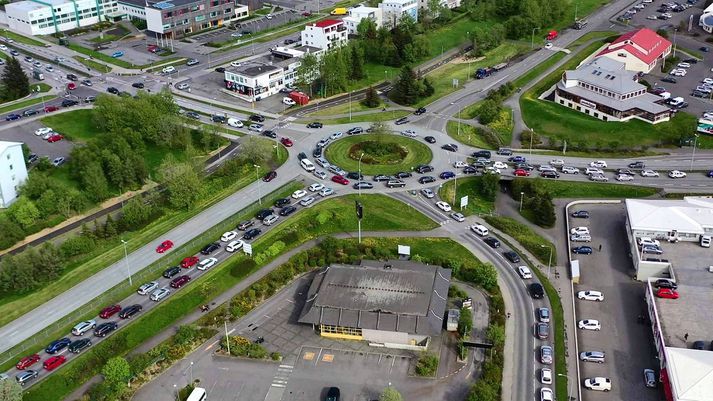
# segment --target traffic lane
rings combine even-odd
[[[35,153],[40,157],[47,156],[49,160],[53,160],[57,157],[68,157],[73,147],[73,143],[65,138],[57,142],[50,143],[41,136],[35,135],[35,130],[45,126],[37,119],[29,120],[10,129],[4,129],[0,130],[0,139],[8,141],[25,143],[30,148],[30,153]]]
[[[42,60],[43,67],[42,68],[44,72],[45,65],[50,64],[56,67],[60,65],[66,65],[74,69],[84,71],[88,69],[80,63],[72,59],[59,55],[52,50],[52,44],[47,47],[41,47],[15,42],[10,45],[16,49],[21,55],[17,56],[18,60],[24,60],[25,55],[30,55],[34,57],[35,55],[42,56],[50,60],[56,60],[57,57],[61,57],[64,61],[60,62],[54,61],[48,61]],[[4,51],[6,54],[10,55],[10,46],[8,46],[8,50]]]

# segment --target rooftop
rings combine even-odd
[[[702,401],[711,399],[710,395],[713,394],[713,352],[686,349],[668,348],[666,350],[668,365],[670,372],[668,376],[673,388],[676,393],[676,399],[688,401]]]
[[[0,141],[0,154],[2,154],[8,149],[12,147],[19,146],[23,145],[21,144],[23,143],[18,142]]]
[[[147,0],[149,7],[161,10],[166,10],[184,6],[189,4],[203,2],[202,0],[163,0],[159,1],[153,0]],[[127,1],[123,0],[121,1]]]
[[[713,197],[689,197],[678,200],[662,200],[630,199],[626,200],[628,219],[632,229],[638,230],[667,231],[676,230],[680,232],[699,234],[704,234],[704,227],[713,227]]]
[[[326,28],[331,26],[338,25],[343,23],[342,21],[338,20],[326,19],[328,20],[322,20],[312,24],[314,26],[322,28]]]
[[[16,2],[9,3],[4,6],[7,8],[12,8],[23,11],[28,12],[47,8],[47,5],[43,4],[36,3],[31,1],[20,1]]]
[[[342,265],[333,265],[316,275],[307,294],[307,300],[299,318],[300,323],[324,324],[367,329],[404,332],[429,335],[438,334],[441,330],[445,313],[446,299],[450,282],[450,270],[437,266],[431,266],[405,261],[362,261],[360,266]]]
[[[671,46],[671,42],[657,34],[657,33],[647,28],[643,28],[638,30],[633,31],[623,34],[598,54],[597,56],[624,50],[648,64],[650,64],[668,50]]]
[[[646,88],[635,80],[637,73],[625,70],[625,63],[607,58],[599,58],[581,66],[575,70],[569,70],[565,72],[565,78],[586,82],[616,93],[625,94],[641,90]]]

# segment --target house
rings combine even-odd
[[[378,5],[382,11],[383,25],[389,29],[393,28],[398,24],[400,20],[406,16],[410,17],[414,21],[418,21],[418,9],[419,5],[418,0],[385,0]]]
[[[673,44],[650,29],[644,28],[638,30],[629,32],[621,36],[598,53],[595,57],[600,58],[604,57],[625,63],[625,68],[629,71],[648,73],[653,70],[659,60],[663,59],[669,55]]]
[[[22,143],[12,142],[0,141],[0,208],[7,208],[17,199],[19,187],[27,180],[28,175],[22,148]]]
[[[322,50],[326,50],[346,45],[348,41],[347,30],[344,22],[340,20],[327,19],[316,22],[306,26],[301,35],[301,45],[317,48]]]
[[[348,16],[343,18],[348,34],[353,35],[357,34],[357,28],[359,24],[364,18],[368,18],[374,21],[377,29],[383,25],[383,13],[381,8],[361,6],[363,7],[350,8]]]

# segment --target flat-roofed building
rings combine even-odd
[[[5,5],[5,11],[9,28],[27,35],[48,35],[93,25],[102,21],[113,21],[124,17],[119,11],[117,0],[33,0],[13,2]]]

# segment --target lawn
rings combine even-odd
[[[348,102],[346,103],[320,109],[307,115],[311,116],[331,116],[350,113],[349,112],[350,107]],[[385,106],[382,104],[374,108],[370,108],[364,105],[359,101],[351,101],[351,109],[352,113],[357,112],[371,110],[377,111],[381,110]],[[388,106],[386,110],[389,110]]]
[[[467,216],[475,214],[478,215],[491,214],[494,210],[494,202],[483,199],[480,195],[478,188],[482,179],[481,177],[467,177],[454,180],[450,180],[443,184],[438,192],[440,198],[448,202],[452,205],[454,210],[458,211]],[[464,209],[459,209],[460,199],[464,196],[469,196],[468,204]],[[454,188],[457,190],[454,195]]]
[[[553,198],[582,198],[586,199],[635,198],[646,197],[654,195],[658,192],[656,188],[622,184],[563,181],[537,178],[533,181],[541,188],[547,190],[551,194]]]
[[[391,174],[401,171],[409,172],[419,164],[428,164],[432,158],[432,153],[428,146],[416,140],[394,134],[366,134],[345,137],[331,144],[325,149],[325,156],[330,163],[335,164],[345,170],[356,172],[359,166],[358,159],[360,154],[365,153],[361,165],[361,171],[364,175]]]
[[[44,100],[46,102],[54,99],[57,97],[54,95],[44,95],[40,97],[27,99],[16,103],[4,106],[0,105],[0,113],[4,113],[12,111],[17,110],[23,109],[33,105],[42,104]]]
[[[460,127],[457,121],[448,121],[446,128],[447,133],[450,137],[463,144],[484,149],[494,149],[494,147],[486,142],[480,131],[475,127],[461,122]]]
[[[17,42],[29,45],[40,46],[44,46],[44,43],[28,37],[27,37],[4,29],[0,30],[0,35],[13,40]]]
[[[372,113],[353,115],[351,119],[348,116],[331,119],[320,119],[319,121],[326,125],[332,125],[367,122],[384,121],[394,120],[411,114],[411,112],[406,110],[398,110],[392,109],[392,112],[382,112],[380,111]],[[309,121],[303,119],[302,122],[310,122],[314,119],[309,119]]]
[[[569,44],[568,47],[570,49],[575,50],[575,48],[592,40],[597,39],[604,39],[608,38],[612,36],[617,36],[620,34],[615,31],[593,31],[585,34],[581,36],[577,39]]]
[[[512,237],[537,258],[541,263],[548,264],[550,253],[550,249],[552,249],[552,254],[556,256],[556,248],[553,244],[536,233],[528,226],[509,217],[497,216],[485,216],[484,220],[498,230]]]
[[[111,72],[112,68],[103,64],[82,56],[73,56],[73,60],[74,59],[87,67],[91,68],[100,72],[106,73]]]
[[[561,52],[557,52],[552,55],[548,58],[527,72],[526,74],[522,75],[513,81],[513,85],[517,88],[521,88],[525,86],[556,64],[568,54]]]

